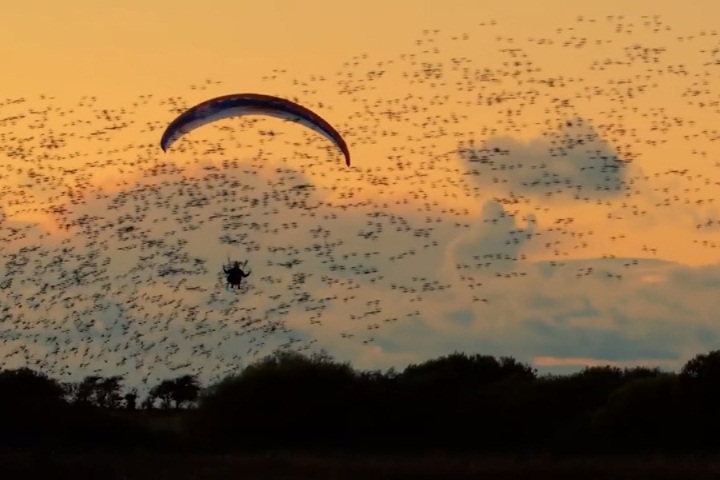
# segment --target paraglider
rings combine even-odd
[[[235,261],[230,269],[223,266],[223,270],[226,276],[227,282],[227,287],[231,289],[240,289],[242,282],[242,280],[250,275],[251,271],[244,272],[243,268],[247,266],[247,261],[244,262],[242,268],[239,261]]]
[[[250,93],[234,94],[214,98],[203,102],[190,108],[182,113],[169,124],[162,136],[160,145],[164,152],[178,139],[185,134],[199,127],[223,118],[255,114],[265,115],[293,121],[301,124],[321,134],[334,143],[344,155],[347,166],[350,166],[350,154],[346,143],[340,134],[326,121],[318,115],[307,108],[289,100],[270,95]]]

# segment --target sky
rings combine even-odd
[[[302,1],[239,2],[41,0],[9,3],[0,20],[0,52],[7,75],[0,79],[0,356],[4,369],[30,365],[66,381],[92,374],[123,374],[132,385],[191,372],[210,382],[282,347],[310,353],[321,349],[362,369],[400,368],[456,351],[514,357],[547,372],[566,373],[589,365],[652,366],[676,370],[694,355],[718,348],[719,214],[714,196],[720,182],[717,120],[720,115],[720,39],[713,23],[720,7],[712,1],[488,2],[478,0],[365,2]],[[299,124],[257,116],[224,119],[188,133],[164,153],[158,143],[165,128],[181,111],[214,96],[249,92],[266,93],[297,101],[321,115],[346,138],[353,160],[349,168],[330,141]],[[230,260],[246,261],[252,273],[240,291],[226,291],[221,267]]]

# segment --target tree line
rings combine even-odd
[[[204,387],[193,374],[159,381],[141,401],[136,389],[124,389],[123,376],[89,376],[78,382],[62,383],[39,371],[26,368],[0,370],[0,447],[57,449],[76,448],[187,451],[287,450],[380,451],[557,452],[580,453],[681,453],[714,452],[720,444],[720,349],[695,356],[676,373],[654,368],[588,367],[577,373],[562,375],[539,375],[532,366],[508,357],[455,353],[408,366],[402,371],[361,371],[322,352],[309,355],[280,350],[213,384]]]

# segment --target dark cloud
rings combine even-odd
[[[461,310],[463,311],[458,311],[448,314],[448,319],[452,322],[459,327],[466,327],[472,324],[474,317],[471,311],[465,310]]]
[[[557,324],[552,320],[544,320],[537,318],[531,318],[522,323],[524,327],[532,337],[531,345],[526,346],[536,356],[546,356],[574,358],[603,359],[617,361],[640,360],[678,360],[682,358],[672,337],[665,337],[664,343],[651,342],[646,338],[637,338],[628,332],[588,326],[582,327],[576,326],[570,327]],[[563,322],[579,318],[583,321],[586,316],[586,312],[568,312],[561,314]],[[682,330],[681,325],[675,325],[674,331],[678,332]]]
[[[707,265],[696,267],[689,267],[679,266],[670,271],[668,281],[682,285],[688,288],[713,289],[717,290],[720,289],[720,264]]]
[[[542,138],[524,142],[507,136],[493,137],[483,142],[482,147],[462,142],[458,150],[468,172],[483,189],[495,192],[507,201],[520,201],[525,198],[552,200],[583,200],[592,201],[613,199],[621,196],[625,192],[628,163],[606,143],[594,129],[581,119],[572,118],[557,132],[548,135],[550,139]]]
[[[511,271],[521,262],[522,248],[529,242],[536,230],[536,217],[532,214],[525,216],[525,227],[519,226],[521,220],[513,216],[499,203],[495,201],[489,201],[485,203],[479,217],[474,223],[474,228],[460,237],[453,247],[452,254],[453,261],[460,271],[468,274],[472,273],[486,276]]]
[[[446,317],[442,319],[435,318],[431,320],[421,315],[407,319],[389,328],[387,334],[378,339],[375,343],[384,352],[397,354],[406,353],[414,353],[420,361],[444,355],[454,352],[480,353],[491,355],[511,355],[516,356],[518,352],[510,352],[516,345],[505,343],[505,339],[495,336],[491,337],[473,332],[473,324],[477,325],[478,319],[476,313],[470,310],[455,310],[450,314],[451,320]],[[452,322],[453,328],[448,328],[447,321]],[[459,325],[458,320],[463,324]]]

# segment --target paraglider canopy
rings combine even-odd
[[[346,161],[346,165],[350,167],[350,155],[349,150],[343,138],[330,124],[317,114],[305,107],[289,100],[269,95],[250,93],[243,93],[217,97],[203,102],[192,107],[181,114],[169,124],[162,136],[160,145],[164,152],[178,139],[185,134],[199,127],[217,120],[230,117],[255,114],[271,116],[293,121],[304,125],[321,134],[333,142],[342,152]]]

